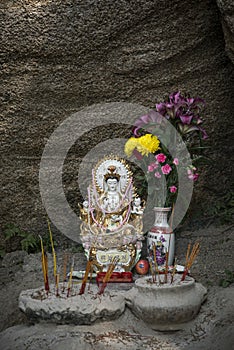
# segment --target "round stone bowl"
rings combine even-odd
[[[126,297],[126,302],[128,306],[137,317],[141,319],[153,329],[164,331],[179,330],[184,328],[187,322],[193,319],[198,313],[202,303],[205,301],[207,293],[206,289],[202,284],[198,283],[191,277],[186,277],[185,281],[181,282],[181,275],[175,274],[173,284],[170,283],[170,274],[168,277],[169,282],[161,284],[157,283],[152,283],[152,278],[148,276],[140,278],[135,281],[135,286],[128,293]],[[161,275],[161,280],[163,281],[165,275]]]

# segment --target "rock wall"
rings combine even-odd
[[[219,8],[221,15],[221,21],[223,29],[224,34],[226,51],[233,63],[234,61],[234,2],[231,0],[217,0],[217,4]]]
[[[135,102],[150,107],[167,96],[171,92],[178,89],[204,98],[207,104],[206,113],[206,125],[209,135],[210,155],[214,161],[204,172],[199,185],[194,208],[201,209],[201,201],[206,208],[209,200],[223,196],[229,187],[231,171],[227,163],[232,155],[230,147],[231,139],[230,120],[232,116],[233,80],[233,66],[225,51],[225,45],[218,7],[213,0],[176,0],[172,1],[148,0],[123,0],[116,2],[109,0],[62,0],[58,1],[48,0],[37,1],[33,0],[3,0],[0,5],[1,13],[0,30],[2,35],[1,66],[1,110],[2,152],[1,159],[3,170],[2,176],[1,215],[3,223],[14,222],[22,227],[34,232],[43,232],[45,228],[45,212],[41,203],[38,181],[39,164],[44,147],[53,130],[70,115],[83,107],[97,103],[120,101]],[[76,203],[79,197],[75,177],[78,168],[70,161],[67,169],[68,179],[65,186],[72,203]],[[109,136],[107,131],[98,130],[93,137],[93,144]],[[83,152],[75,154],[78,160],[82,159],[87,143],[83,137]],[[118,137],[121,131],[113,127],[111,133],[111,137]],[[219,0],[220,7],[227,2]],[[232,50],[231,43],[226,46]],[[128,134],[122,129],[122,134]]]

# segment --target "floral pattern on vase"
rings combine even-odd
[[[173,264],[175,247],[175,236],[172,230],[169,225],[167,220],[168,214],[171,210],[171,208],[166,208],[154,207],[155,216],[155,220],[154,225],[148,233],[147,238],[147,245],[148,255],[150,259],[154,260],[153,246],[155,243],[156,251],[156,255],[157,265],[161,266],[165,265],[166,259],[166,252],[168,251],[169,256],[168,259],[168,264],[171,265]]]

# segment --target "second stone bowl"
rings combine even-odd
[[[127,304],[128,306],[137,317],[141,319],[153,329],[164,331],[178,330],[183,329],[187,322],[195,318],[198,313],[202,303],[205,301],[207,293],[206,289],[202,284],[198,283],[191,277],[187,276],[185,280],[181,283],[181,275],[177,274],[174,277],[173,283],[168,282],[166,283],[152,283],[152,277],[147,276],[139,278],[135,282],[135,287],[130,290],[126,296]],[[165,277],[161,274],[161,281]]]

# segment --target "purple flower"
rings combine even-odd
[[[140,129],[145,126],[149,125],[149,127],[151,123],[158,124],[159,124],[162,122],[162,118],[163,119],[161,114],[153,110],[151,110],[148,114],[140,117],[134,124],[134,131],[133,131],[135,136],[140,136],[138,133],[139,129]]]
[[[205,130],[200,127],[202,120],[199,115],[200,110],[202,105],[205,105],[205,101],[199,97],[193,98],[185,98],[179,91],[172,93],[169,97],[169,101],[156,104],[156,110],[161,114],[167,119],[178,120],[181,122],[177,124],[180,132],[184,135],[190,132],[195,131],[200,131],[202,134],[202,138],[206,139],[208,136],[205,131]],[[182,128],[188,125],[192,127],[188,128]]]
[[[181,120],[183,124],[188,124],[188,126],[191,122],[193,118],[193,116],[191,115],[182,115],[180,116],[180,120]]]

